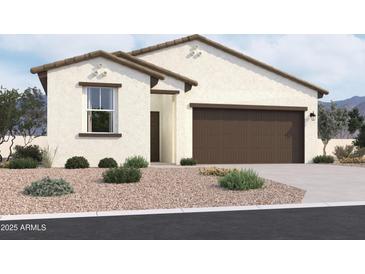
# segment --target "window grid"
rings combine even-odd
[[[111,115],[109,123],[109,131],[104,131],[107,132],[114,132],[115,130],[114,122],[115,116],[115,92],[113,88],[92,87],[88,87],[87,90],[87,110],[86,108],[87,114],[87,132],[102,132],[100,131],[93,131],[92,128],[92,112],[107,112],[111,113]],[[110,103],[112,108],[110,109],[102,109],[102,89],[109,90],[110,93],[111,91]],[[99,108],[91,108],[93,107],[91,91],[91,88],[99,91],[99,98],[98,102]],[[91,115],[88,114],[90,113]]]

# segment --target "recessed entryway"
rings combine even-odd
[[[160,160],[160,122],[159,124],[160,117],[159,112],[151,112],[150,117],[150,161],[153,162],[159,162]]]

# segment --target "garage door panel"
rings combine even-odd
[[[193,156],[200,163],[292,163],[304,162],[304,117],[302,111],[255,110],[229,109],[220,109],[194,108],[193,113]]]

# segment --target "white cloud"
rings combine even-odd
[[[251,56],[299,77],[329,89],[331,92],[327,99],[347,98],[355,95],[365,96],[365,80],[364,76],[365,66],[365,41],[353,35],[254,35],[246,37],[243,42],[242,37],[238,39],[233,39],[230,35],[227,43],[236,48]],[[221,42],[225,42],[224,36],[219,38]]]

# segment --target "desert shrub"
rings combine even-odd
[[[0,168],[9,168],[10,161],[6,161],[4,162],[0,162]]]
[[[365,158],[361,157],[353,157],[351,158],[345,158],[340,160],[340,163],[345,164],[361,164],[365,163]]]
[[[15,158],[17,159],[12,159],[8,164],[8,168],[13,169],[32,169],[37,168],[38,164],[38,162],[33,159],[29,158]]]
[[[24,189],[24,193],[27,195],[36,196],[46,197],[47,196],[59,196],[67,194],[74,193],[74,191],[72,187],[69,183],[62,179],[50,179],[49,177],[45,177],[39,181],[35,181],[29,186]]]
[[[334,161],[334,157],[329,155],[320,155],[313,158],[313,163],[333,163]]]
[[[351,157],[354,158],[361,158],[365,156],[365,147],[361,147],[363,148],[358,148],[352,153]]]
[[[144,168],[148,167],[148,162],[144,157],[140,156],[133,156],[126,159],[123,165],[124,167],[137,168]]]
[[[223,177],[220,178],[219,181],[220,186],[232,190],[245,190],[261,188],[264,184],[264,179],[260,178],[256,172],[251,169],[246,169],[248,170],[243,170],[237,171],[239,170],[232,171]]]
[[[70,158],[66,161],[65,168],[68,169],[74,169],[89,168],[89,163],[86,158],[85,158],[81,156],[75,156]]]
[[[229,172],[233,171],[237,171],[237,169],[217,168],[219,167],[206,167],[208,168],[203,168],[199,170],[199,172],[201,175],[208,176],[224,176],[228,174]]]
[[[46,168],[51,168],[55,157],[57,152],[58,148],[57,148],[52,152],[49,147],[46,148],[41,150],[42,156],[42,166]]]
[[[104,158],[100,160],[98,166],[100,168],[114,168],[118,167],[118,165],[116,161],[112,158]]]
[[[334,149],[334,154],[337,158],[339,160],[350,157],[354,149],[354,146],[352,145],[348,145],[344,146],[336,146]]]
[[[180,165],[185,166],[192,166],[197,164],[196,160],[195,160],[192,158],[182,158],[180,161]]]
[[[42,154],[40,149],[38,145],[22,146],[16,145],[15,148],[15,153],[12,155],[14,159],[26,158],[30,158],[38,162],[41,162],[42,160]]]
[[[118,168],[112,168],[108,170],[103,173],[103,181],[106,183],[117,183],[115,184],[123,183],[127,183],[138,182],[140,179],[142,175],[140,169],[131,167],[120,167]]]

